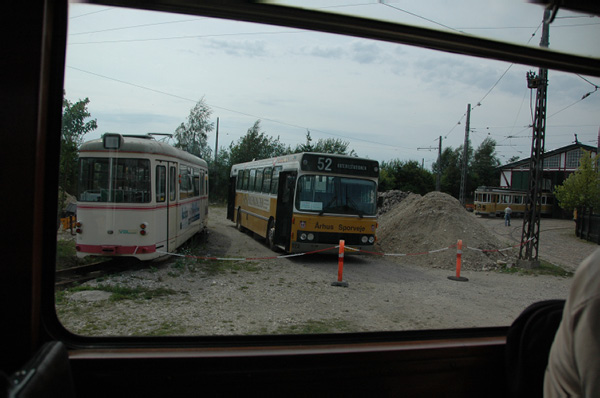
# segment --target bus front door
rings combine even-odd
[[[228,193],[227,214],[227,219],[234,221],[235,195],[236,197],[236,177],[231,177],[230,180]]]
[[[293,212],[295,187],[297,172],[282,172],[279,174],[278,195],[276,214],[275,233],[274,243],[284,247],[286,251],[291,251],[291,224]]]

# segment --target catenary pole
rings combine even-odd
[[[468,144],[469,140],[470,120],[471,104],[468,104],[466,117],[465,136],[463,148],[463,159],[461,181],[459,198],[460,204],[464,207],[466,202],[465,199],[465,193],[467,180],[468,168]]]
[[[538,76],[532,72],[528,72],[528,88],[537,88],[535,116],[533,126],[531,155],[529,166],[529,185],[523,221],[521,244],[519,259],[519,264],[524,267],[531,268],[539,265],[538,258],[540,223],[541,200],[543,173],[543,159],[545,140],[546,109],[548,72],[547,68],[540,68]],[[544,15],[542,35],[540,46],[545,48],[549,47],[549,25],[551,21],[551,9],[545,9]]]

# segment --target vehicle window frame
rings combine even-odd
[[[125,347],[134,341],[139,343],[139,339],[132,340],[125,337],[100,337],[96,338],[77,336],[62,328],[56,317],[54,306],[53,279],[46,274],[43,281],[45,285],[44,294],[45,302],[42,314],[48,321],[46,325],[51,336],[57,336],[70,342],[73,347],[103,346],[111,347],[120,342],[130,342],[124,343]],[[389,333],[385,336],[379,335],[376,331],[370,338],[367,336],[360,341],[412,341],[423,339],[448,338],[452,337],[457,338],[496,336],[505,334],[507,327],[493,328],[458,329],[451,331],[421,331],[397,332]],[[349,343],[356,340],[357,334],[341,334],[329,338],[318,335],[310,336],[303,335],[300,339],[292,339],[288,337],[268,336],[258,336],[250,339],[240,335],[234,339],[222,339],[227,342],[220,344],[230,346],[234,344],[243,345],[253,341],[262,341],[263,345],[274,344],[295,344],[302,339],[306,341],[328,343],[332,341],[345,342]],[[148,344],[167,341],[176,341],[184,347],[187,340],[195,343],[208,340],[210,346],[219,345],[220,337],[206,339],[206,336],[187,336],[179,338],[172,336],[166,337],[155,337],[144,339]],[[215,11],[209,7],[205,8],[198,6],[198,10],[204,15],[212,16],[216,15],[228,17],[233,20],[241,16],[225,8]],[[534,49],[525,49],[533,53],[530,58],[537,59],[541,64],[547,58]],[[50,34],[51,39],[59,43],[59,48],[66,48],[66,37],[60,37]],[[175,200],[175,191],[177,184],[170,184],[169,193],[171,200]],[[271,183],[271,192],[275,189],[279,179],[273,177]],[[51,95],[58,97],[62,95],[55,86]],[[321,25],[315,24],[314,30],[326,30]],[[263,17],[257,16],[254,22],[262,22]],[[579,69],[572,67],[569,71],[574,73]],[[134,9],[137,4],[132,1],[130,6]],[[170,167],[169,174],[169,179],[174,169]],[[50,151],[53,147],[49,145],[46,150]],[[48,301],[52,304],[49,311]],[[452,33],[443,33],[451,37]],[[514,56],[519,59],[524,55]],[[362,32],[362,37],[368,34]],[[566,59],[576,59],[571,56]],[[338,31],[344,30],[339,26]],[[550,50],[548,57],[553,54]],[[265,21],[271,18],[264,17]],[[245,17],[246,19],[250,19],[249,15]],[[344,34],[349,34],[350,30]],[[286,20],[282,17],[281,21]],[[44,79],[53,79],[48,77]],[[480,50],[483,54],[485,51]]]

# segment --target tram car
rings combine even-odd
[[[227,316],[251,317],[242,311],[225,315],[225,325],[211,325],[224,334],[209,336],[187,335],[117,336],[79,335],[68,330],[61,322],[56,304],[66,297],[56,288],[57,222],[62,104],[69,34],[67,27],[79,14],[69,14],[69,7],[77,3],[64,0],[3,2],[3,34],[2,42],[2,104],[0,160],[4,190],[0,200],[6,232],[1,239],[2,263],[0,270],[0,317],[3,321],[0,343],[0,389],[7,397],[147,397],[190,396],[217,392],[222,396],[366,396],[473,397],[542,396],[548,349],[547,342],[553,340],[552,320],[562,319],[559,311],[534,305],[523,312],[536,322],[520,316],[513,324],[510,318],[478,328],[464,316],[454,320],[457,328],[418,330],[398,324],[395,330],[344,332],[345,326],[334,326],[340,333],[309,332],[305,326],[289,334],[229,334]],[[127,245],[133,253],[146,246],[148,258],[173,239],[173,247],[205,220],[205,193],[194,196],[194,169],[198,170],[198,190],[207,185],[205,162],[148,139],[111,135],[82,147],[81,159],[96,158],[98,162],[84,161],[89,185],[82,185],[78,210],[80,255],[85,244],[109,256]],[[583,47],[573,45],[567,53],[502,42],[453,32],[375,19],[368,8],[354,16],[263,2],[230,1],[132,0],[89,0],[103,11],[106,7],[177,12],[164,21],[190,15],[260,23],[306,31],[324,31],[352,38],[373,38],[404,51],[403,44],[525,65],[600,79],[600,66],[597,56],[573,52]],[[548,14],[580,7],[583,14],[600,16],[600,2],[540,0],[548,5]],[[439,282],[421,293],[441,300],[448,293],[458,300],[464,285],[449,288]],[[274,266],[289,274],[284,288],[312,289],[312,280],[292,280],[294,261]],[[418,298],[408,279],[402,282],[408,301],[386,303],[386,309],[408,305]],[[149,312],[147,323],[158,331],[178,331],[175,324],[158,324]],[[270,300],[245,304],[258,306],[268,317],[278,309]],[[372,283],[359,278],[366,264],[354,261],[352,283]],[[118,173],[131,172],[138,182],[119,187]],[[195,322],[204,322],[202,311],[198,307],[184,313]],[[356,316],[373,316],[368,297],[365,309],[356,309]],[[563,289],[550,291],[547,298],[562,299],[568,294]],[[219,310],[217,299],[206,288],[207,304]],[[331,298],[352,294],[352,290],[330,290]],[[305,75],[289,73],[290,83],[301,83]],[[192,202],[198,203],[198,220],[191,221]],[[314,321],[339,325],[334,311],[331,318]],[[110,18],[113,10],[93,14],[93,18]],[[132,70],[124,57],[117,66],[125,71]],[[327,297],[315,297],[315,305],[328,305]],[[571,283],[571,293],[580,294],[581,284]],[[111,178],[96,180],[95,174],[104,172]],[[369,275],[384,284],[386,275]],[[170,85],[167,73],[157,81]],[[85,302],[82,308],[105,305]],[[185,289],[185,280],[180,278],[179,290]],[[118,305],[125,312],[129,300]],[[169,314],[179,312],[177,308],[166,308]],[[128,322],[126,311],[118,322]],[[594,373],[582,366],[580,374]],[[586,43],[574,35],[575,44]],[[136,150],[124,149],[129,142]],[[390,319],[391,310],[381,315]]]
[[[498,187],[489,187],[481,186],[476,189],[474,202],[476,215],[501,217],[504,216],[504,212],[507,206],[511,207],[513,217],[522,217],[525,212],[525,207],[527,192],[523,190],[516,190]],[[541,199],[541,206],[540,215],[552,216],[554,197],[551,192],[542,192]]]
[[[206,229],[208,212],[208,174],[207,163],[202,159],[155,139],[150,135],[135,136],[107,133],[99,139],[83,143],[79,152],[79,172],[77,202],[76,245],[77,256],[81,258],[89,256],[134,257],[140,260],[151,260],[173,251],[194,235]]]

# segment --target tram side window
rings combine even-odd
[[[196,197],[200,196],[200,170],[195,168],[192,170],[193,186],[193,196]]]
[[[186,166],[180,166],[180,174],[179,178],[180,192],[179,198],[180,200],[188,198],[193,196],[193,192],[192,177],[190,171]]]
[[[271,188],[271,180],[272,168],[268,167],[264,169],[263,176],[262,192],[265,193],[269,193]]]
[[[164,202],[166,199],[166,166],[156,166],[156,202]]]
[[[80,158],[80,169],[78,189],[78,200],[82,202],[104,202],[127,203],[147,203],[151,201],[150,190],[150,161],[146,159],[121,159],[99,158]]]
[[[203,195],[207,195],[209,191],[208,171],[204,171],[203,174],[204,188]]]
[[[517,204],[523,204],[524,200],[523,202],[523,196],[517,195],[515,195],[514,198],[514,203]]]
[[[501,195],[501,199],[500,203],[509,204],[511,203],[511,195]]]
[[[176,197],[176,168],[174,167],[170,167],[169,182],[169,200],[171,201],[175,201]]]

